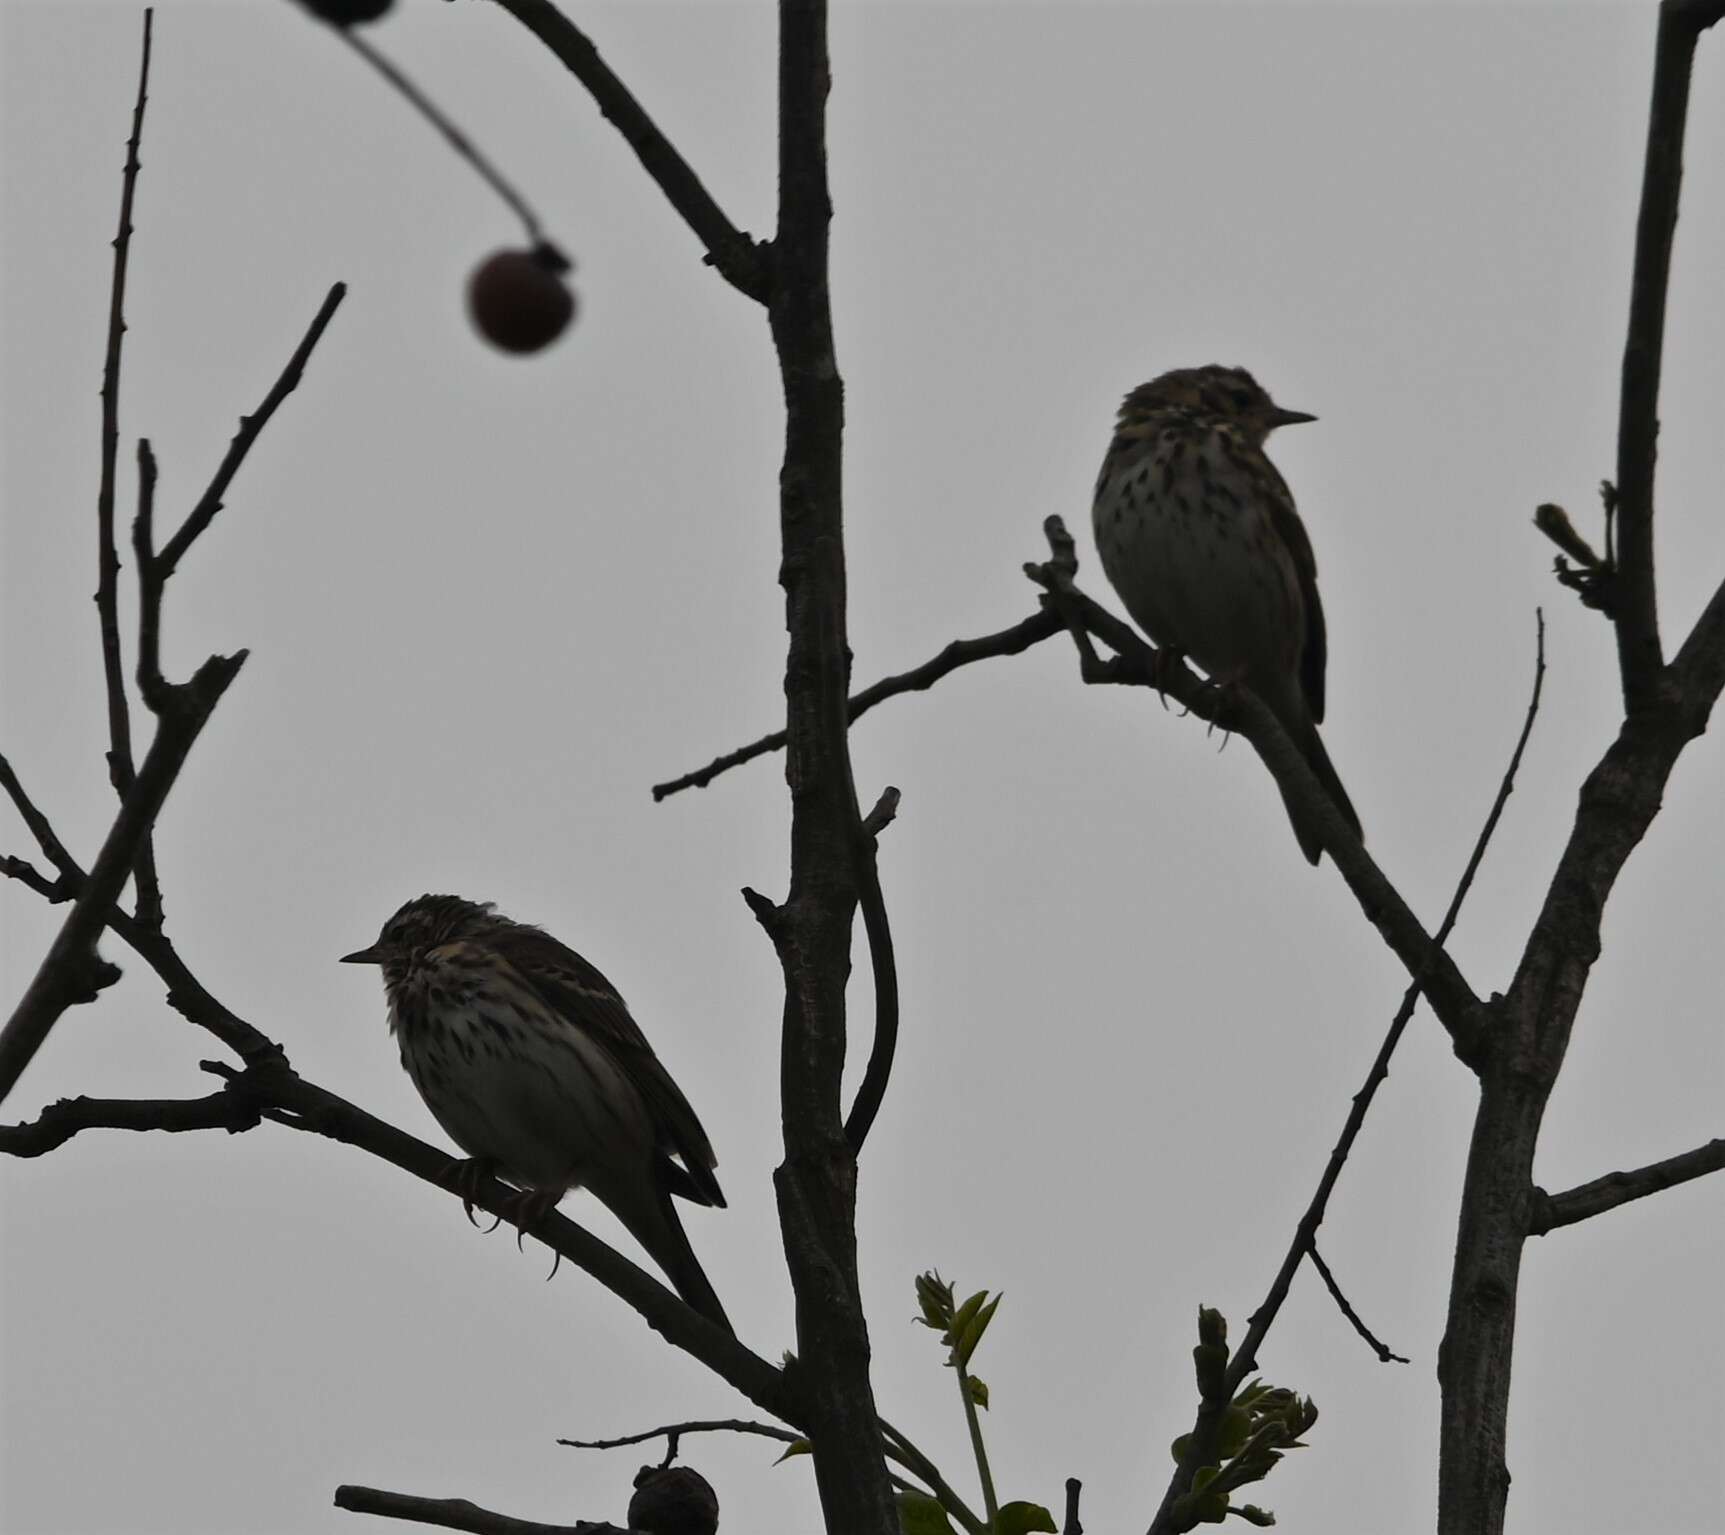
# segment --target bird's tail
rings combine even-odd
[[[1360,820],[1324,746],[1316,726],[1308,719],[1303,722],[1303,727],[1292,733],[1308,764],[1338,810],[1357,835],[1363,836]],[[1324,839],[1320,826],[1291,800],[1284,789],[1283,797],[1297,840],[1308,862],[1315,865],[1319,862],[1324,846]]]
[[[668,1190],[658,1183],[650,1208],[645,1200],[631,1201],[628,1209],[611,1206],[628,1229],[666,1275],[675,1290],[689,1306],[729,1333],[735,1332],[686,1235]]]

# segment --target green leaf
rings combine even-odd
[[[1030,1532],[1046,1532],[1050,1535],[1058,1535],[1058,1528],[1050,1512],[1043,1506],[1024,1501],[1013,1501],[1000,1507],[991,1528],[994,1535],[1026,1535]]]
[[[897,1494],[900,1528],[904,1535],[956,1535],[941,1504],[934,1498],[918,1492],[904,1491]]]
[[[1243,1448],[1251,1434],[1251,1415],[1237,1405],[1225,1409],[1219,1426],[1217,1444],[1220,1455],[1225,1459],[1231,1458]]]
[[[953,1316],[950,1330],[955,1338],[960,1337],[987,1298],[987,1290],[977,1292],[968,1298],[957,1310]]]
[[[1191,1441],[1192,1435],[1188,1433],[1177,1437],[1171,1444],[1171,1454],[1174,1461],[1177,1465],[1182,1460]]]
[[[979,1408],[987,1410],[989,1406],[989,1391],[986,1383],[976,1376],[967,1375],[965,1378],[967,1382],[971,1401]]]
[[[934,1330],[945,1332],[951,1324],[953,1313],[953,1292],[951,1284],[941,1281],[936,1271],[916,1277],[915,1285],[921,1316],[917,1320]]]
[[[784,1451],[773,1464],[778,1465],[793,1457],[812,1454],[812,1446],[806,1438],[799,1438],[789,1443]]]
[[[960,1367],[967,1366],[1004,1295],[996,1295],[994,1299],[980,1309],[971,1319],[964,1329],[957,1334],[956,1351]]]

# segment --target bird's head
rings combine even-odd
[[[495,915],[492,903],[476,903],[456,896],[426,894],[408,901],[385,922],[377,940],[370,946],[341,957],[343,963],[376,964],[383,968],[386,984],[397,986],[428,952],[449,943],[479,937],[508,920]]]
[[[1131,391],[1120,407],[1119,424],[1122,429],[1154,424],[1157,418],[1172,413],[1218,421],[1234,426],[1253,446],[1261,446],[1271,431],[1281,426],[1313,421],[1315,416],[1277,406],[1260,384],[1244,368],[1211,365],[1169,371]]]

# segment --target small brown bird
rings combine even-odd
[[[1278,406],[1245,369],[1214,365],[1168,372],[1132,391],[1123,402],[1095,490],[1092,524],[1103,569],[1134,620],[1160,648],[1195,661],[1219,685],[1244,684],[1272,711],[1356,833],[1361,824],[1316,731],[1324,715],[1326,637],[1312,547],[1287,485],[1263,451],[1271,430],[1317,418]],[[1323,835],[1285,798],[1297,840],[1308,861],[1319,862]]]
[[[521,1221],[531,1225],[572,1189],[586,1187],[625,1225],[691,1307],[730,1331],[723,1308],[690,1245],[672,1203],[673,1194],[707,1206],[724,1206],[711,1144],[692,1108],[651,1048],[616,989],[589,962],[541,930],[496,914],[491,906],[448,895],[424,895],[406,903],[387,921],[374,945],[343,957],[343,962],[380,965],[403,1066],[436,1119],[473,1161],[456,1165],[456,1175],[483,1169],[523,1189]]]

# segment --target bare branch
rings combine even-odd
[[[1698,1148],[1628,1172],[1614,1172],[1555,1195],[1536,1189],[1528,1228],[1531,1235],[1542,1236],[1558,1228],[1583,1221],[1627,1203],[1725,1168],[1725,1139],[1715,1139]]]
[[[1323,827],[1326,848],[1366,915],[1410,973],[1451,1036],[1458,1056],[1472,1065],[1479,1048],[1484,1009],[1439,939],[1432,939],[1341,816],[1275,717],[1247,688],[1223,690],[1172,663],[1129,626],[1081,592],[1072,581],[1076,563],[1070,536],[1057,516],[1044,522],[1055,558],[1046,565],[1026,564],[1026,575],[1046,590],[1046,599],[1074,634],[1084,682],[1150,687],[1180,703],[1190,714],[1245,736],[1279,783],[1300,800],[1312,823]],[[1092,634],[1116,653],[1103,661],[1089,644]]]
[[[1215,1401],[1225,1404],[1256,1368],[1258,1353],[1287,1296],[1302,1260],[1314,1252],[1316,1235],[1326,1215],[1328,1203],[1379,1088],[1388,1076],[1389,1064],[1421,996],[1422,984],[1417,975],[1407,988],[1359,1092],[1355,1095],[1340,1135],[1263,1302],[1250,1318],[1246,1337],[1233,1355]],[[1536,612],[1536,664],[1531,696],[1516,743],[1498,789],[1432,944],[1439,953],[1452,931],[1511,793],[1541,702],[1545,669],[1543,615]],[[1201,1403],[1188,1448],[1174,1474],[1151,1526],[1152,1533],[1169,1529],[1173,1510],[1190,1488],[1197,1469],[1213,1451],[1215,1431],[1220,1427],[1219,1413]]]
[[[525,1230],[593,1277],[632,1308],[667,1341],[694,1356],[755,1403],[787,1421],[798,1422],[802,1410],[782,1373],[750,1350],[727,1331],[696,1312],[666,1286],[573,1221],[553,1211]],[[250,1090],[273,1110],[266,1116],[286,1125],[353,1145],[445,1190],[451,1157],[290,1071],[252,1071]],[[519,1216],[518,1192],[495,1179],[487,1179],[470,1202],[509,1221]]]
[[[1394,1352],[1372,1333],[1349,1301],[1314,1241],[1309,1245],[1308,1256],[1319,1273],[1341,1312],[1382,1363],[1397,1362],[1405,1364],[1412,1363],[1409,1359]]]
[[[578,1521],[575,1525],[557,1525],[519,1519],[481,1508],[466,1499],[441,1499],[398,1493],[356,1485],[341,1485],[335,1491],[334,1506],[343,1510],[470,1532],[476,1535],[630,1535],[624,1528],[603,1522]]]
[[[895,816],[900,797],[898,789],[888,786],[869,815],[859,822],[853,841],[859,896],[871,958],[876,1016],[870,1055],[850,1112],[845,1121],[845,1134],[854,1155],[860,1152],[884,1098],[896,1050],[899,1028],[900,1004],[896,957],[877,865],[877,831],[870,827],[883,827]]]
[[[848,699],[848,722],[853,723],[877,704],[902,693],[926,690],[957,668],[985,659],[1018,654],[1061,631],[1059,616],[1045,608],[1003,631],[977,638],[954,640],[931,659],[906,672],[883,678]],[[704,787],[727,770],[784,748],[787,734],[780,729],[716,759],[705,767],[651,788],[656,802],[685,789]]]
[[[1616,621],[1625,711],[1632,715],[1650,700],[1664,661],[1658,626],[1653,534],[1659,396],[1669,273],[1677,219],[1693,57],[1700,33],[1719,19],[1721,6],[1692,0],[1665,0],[1659,12],[1650,116],[1636,236],[1628,328],[1622,364],[1616,483],[1618,520],[1618,583],[1621,600]]]
[[[802,1438],[801,1434],[782,1426],[752,1420],[730,1419],[710,1420],[694,1420],[661,1426],[631,1434],[593,1441],[559,1438],[556,1443],[563,1446],[586,1449],[605,1450],[634,1446],[662,1437],[673,1440],[687,1434],[714,1432],[725,1432],[761,1436],[785,1443],[793,1443]]]
[[[231,657],[211,657],[187,683],[173,689],[148,754],[125,800],[83,889],[30,986],[0,1034],[0,1101],[4,1100],[58,1018],[70,1006],[89,999],[92,980],[104,983],[94,946],[135,862],[141,839],[147,835],[205,722],[246,658],[243,651]],[[108,965],[107,981],[118,976]]]
[[[605,63],[590,39],[549,0],[494,0],[539,38],[585,87],[603,114],[628,142],[649,175],[704,246],[708,263],[739,291],[763,303],[768,299],[772,273],[766,251],[728,219],[689,165],[622,82]]]
[[[1705,728],[1711,709],[1725,687],[1725,582],[1715,591],[1672,663],[1669,674],[1678,688],[1678,706],[1697,712],[1699,730]]]
[[[338,282],[332,286],[298,347],[253,416],[241,416],[238,430],[212,480],[179,529],[152,560],[147,583],[141,570],[140,579],[159,604],[161,590],[193,543],[204,532],[223,505],[222,499],[249,451],[276,410],[300,383],[306,363],[346,294],[346,283]]]
[[[60,874],[82,873],[77,864],[55,833],[46,816],[37,808],[24,789],[8,759],[0,754],[0,785],[11,800],[44,854]]]
[[[35,1121],[14,1125],[0,1125],[0,1152],[27,1159],[49,1153],[86,1129],[111,1129],[176,1133],[217,1128],[235,1133],[255,1128],[261,1117],[257,1104],[238,1086],[244,1078],[236,1078],[221,1090],[202,1098],[178,1100],[109,1100],[86,1098],[62,1099],[46,1108]]]
[[[134,526],[134,543],[140,576],[139,653],[139,676],[160,682],[159,653],[159,589],[156,601],[146,602],[142,598],[151,533],[157,477],[156,461],[147,440],[140,439],[138,447],[139,497]],[[161,930],[165,919],[152,833],[145,833],[134,868],[137,920],[146,927]]]
[[[118,617],[117,579],[119,568],[114,532],[119,425],[119,394],[125,321],[124,305],[134,202],[152,49],[153,8],[145,8],[139,79],[123,173],[118,231],[113,242],[114,260],[101,393],[102,410],[100,472],[98,496],[98,586],[96,597],[101,637],[110,740],[108,759],[110,780],[122,800],[130,789],[134,773],[129,716]]]

